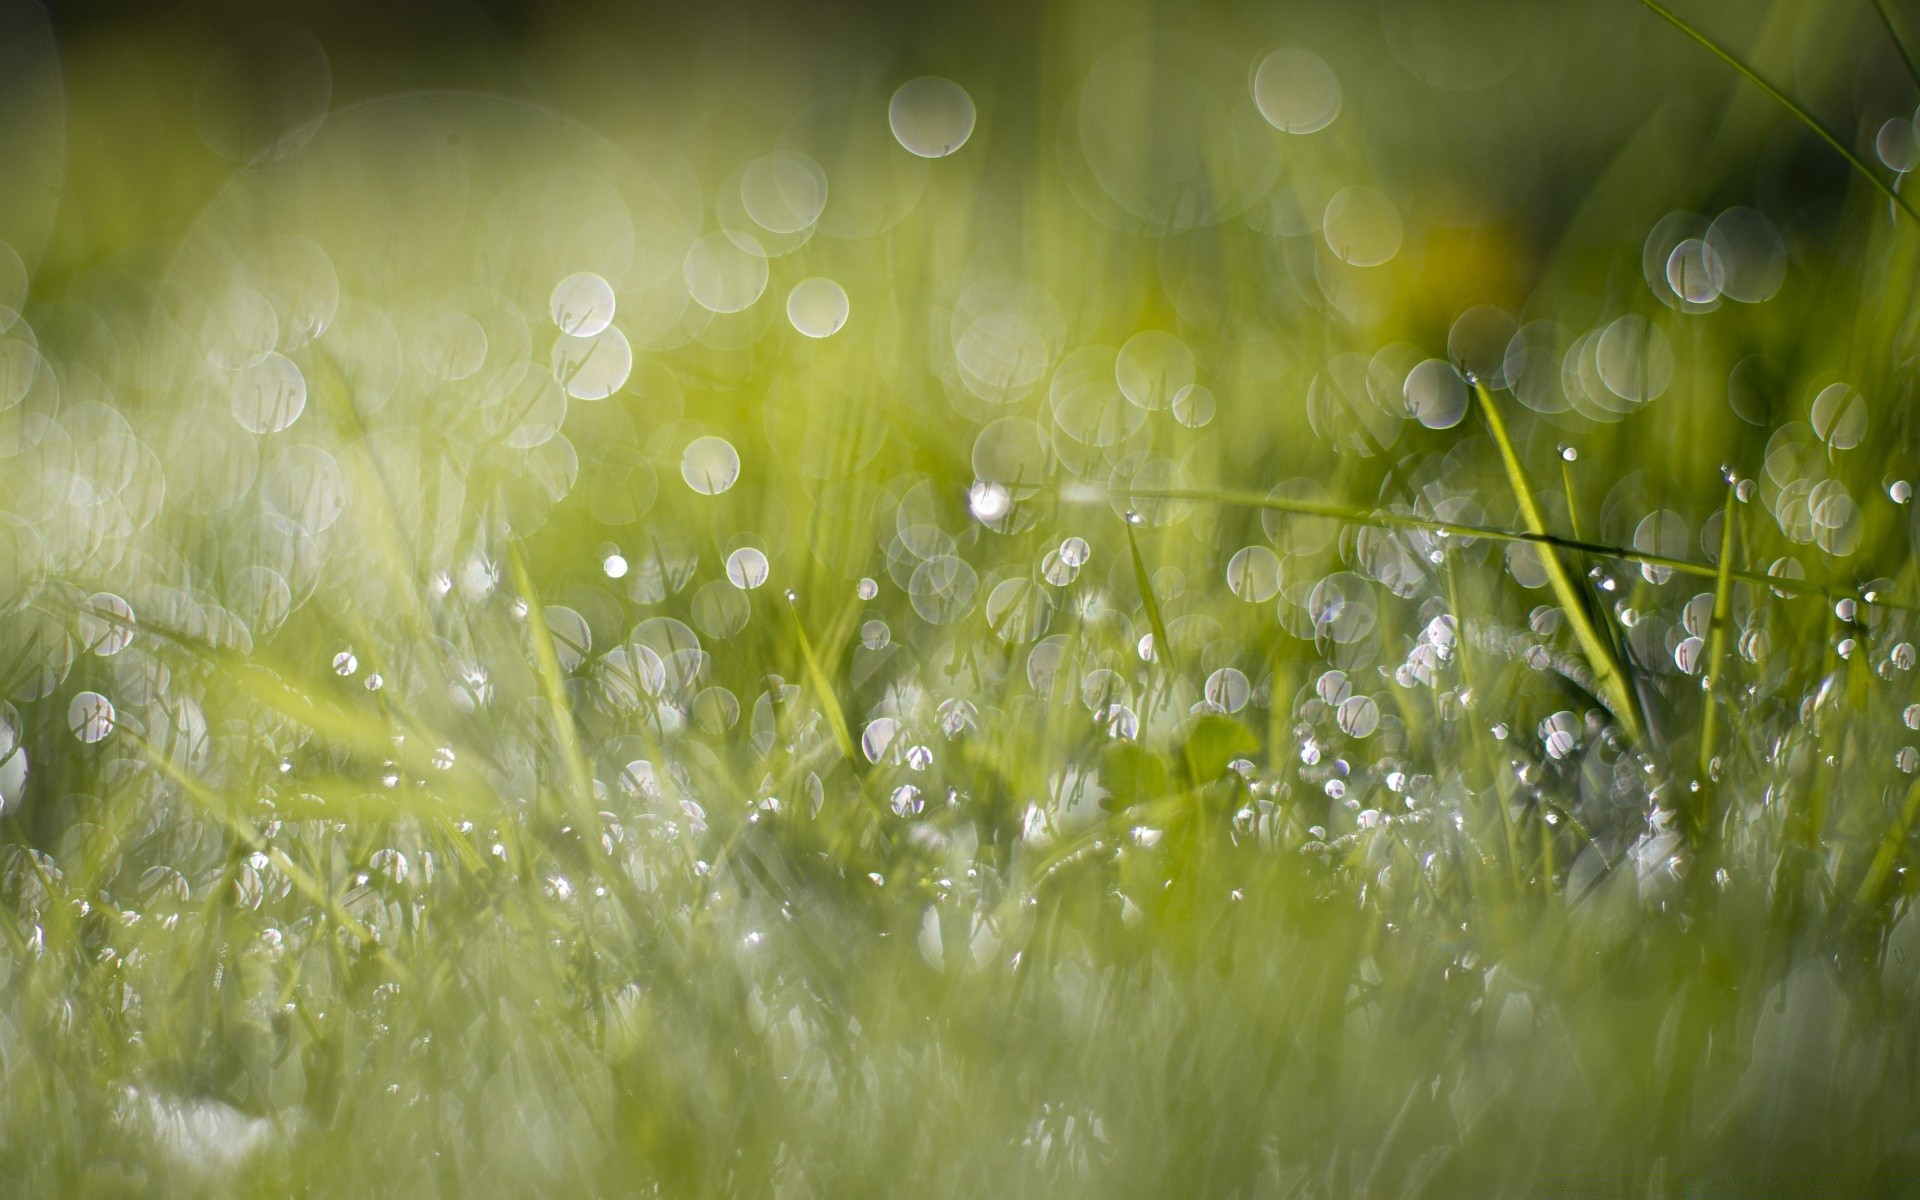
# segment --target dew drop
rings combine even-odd
[[[787,317],[795,330],[808,338],[823,339],[830,337],[844,327],[850,312],[848,295],[840,284],[830,278],[814,277],[797,283],[789,293],[786,306]]]
[[[967,143],[975,127],[976,111],[970,96],[959,84],[940,77],[928,76],[909,81],[896,90],[889,104],[889,123],[896,140],[911,153],[922,158],[938,158],[950,155]]]
[[[69,705],[68,716],[69,728],[77,739],[86,744],[98,743],[109,735],[115,727],[116,717],[114,706],[105,696],[93,691],[83,691],[75,696]]]
[[[553,322],[564,334],[579,338],[592,338],[608,328],[615,314],[616,301],[612,287],[603,277],[592,272],[578,272],[562,279],[550,294],[550,314]]]
[[[683,479],[692,490],[703,495],[715,495],[725,492],[734,485],[740,475],[740,459],[733,445],[723,438],[709,435],[693,439],[682,454],[681,471]]]

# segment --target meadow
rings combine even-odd
[[[1775,2],[1042,3],[923,14],[888,6],[330,5],[57,8],[0,0],[0,1192],[59,1196],[1541,1196],[1909,1195],[1920,1189],[1920,656],[1915,543],[1920,219],[1903,181],[1920,163],[1920,16],[1886,0]]]

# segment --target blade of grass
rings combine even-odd
[[[1730,620],[1732,569],[1736,516],[1736,483],[1730,482],[1724,508],[1723,525],[1707,659],[1704,676],[1705,702],[1702,718],[1697,776],[1702,785],[1700,809],[1696,814],[1696,832],[1704,834],[1710,825],[1713,784],[1712,764],[1716,734],[1720,665],[1724,656],[1727,626]]]
[[[534,664],[542,692],[554,714],[554,722],[567,773],[572,802],[591,819],[593,811],[592,775],[581,747],[550,631],[544,617],[544,610],[517,542],[509,542],[508,551],[516,589],[528,608],[526,619],[534,651]]]
[[[1155,642],[1155,657],[1165,663],[1169,672],[1174,672],[1175,668],[1171,642],[1168,636],[1160,607],[1153,591],[1151,580],[1139,548],[1131,513],[1123,524],[1125,524],[1135,579]]]
[[[1873,6],[1891,42],[1899,54],[1911,78],[1920,86],[1920,68],[1906,42],[1900,34],[1893,20],[1892,14],[1885,0],[1872,0]]]
[[[1642,5],[1714,55],[1784,108],[1837,152],[1907,217],[1920,225],[1920,213],[1873,169],[1871,165],[1808,110],[1765,79],[1754,69],[1706,34],[1655,0],[1638,0]]]
[[[1551,586],[1596,677],[1595,684],[1601,698],[1606,701],[1631,741],[1643,741],[1645,728],[1637,696],[1618,659],[1593,624],[1580,591],[1552,546],[1543,546],[1536,549]],[[1523,466],[1493,398],[1483,385],[1476,382],[1474,389],[1504,465],[1508,479],[1526,527],[1535,534],[1545,534],[1546,524]]]
[[[269,843],[246,821],[233,812],[231,806],[151,743],[129,732],[129,736],[154,768],[182,789],[206,812],[217,817],[251,850],[265,854],[271,863],[286,875],[290,884],[311,902],[326,910],[331,918],[364,948],[370,946],[395,975],[404,980],[411,977],[406,967],[381,945],[373,931],[346,910],[321,882],[292,861],[280,848]]]
[[[1626,653],[1625,634],[1614,615],[1606,606],[1605,598],[1592,580],[1587,579],[1582,593],[1592,600],[1594,609],[1601,617],[1608,646],[1618,662],[1623,660]],[[1580,507],[1578,503],[1569,458],[1563,453],[1559,456],[1559,470],[1568,512],[1568,524],[1575,540],[1586,540],[1579,517]]]
[[[1552,534],[1519,531],[1429,519],[1401,513],[1271,497],[1262,493],[1227,490],[1183,489],[1137,489],[1126,494],[1144,499],[1177,499],[1270,510],[1452,536],[1511,542],[1528,542],[1596,556],[1671,569],[1676,572],[1707,579],[1717,578],[1718,569],[1712,565]],[[1830,600],[1850,597],[1858,603],[1894,611],[1920,613],[1920,607],[1823,583],[1735,570],[1732,579],[1797,595],[1820,596]]]
[[[797,606],[790,597],[786,608],[806,670],[839,748],[846,759],[857,767],[858,761],[848,725],[834,690],[799,617]]]
[[[1853,917],[1856,921],[1865,917],[1878,905],[1900,853],[1916,820],[1920,815],[1920,779],[1908,789],[1898,820],[1889,827],[1855,896]]]

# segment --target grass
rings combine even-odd
[[[1746,50],[1721,35],[1745,8],[1648,6],[1734,70],[1709,76],[1686,39],[1650,40],[1632,5],[1461,9],[1430,29],[1399,5],[1168,13],[1130,4],[997,10],[869,41],[871,14],[780,15],[720,43],[604,10],[587,27],[439,28],[443,59],[399,66],[316,14],[333,88],[314,110],[284,32],[246,46],[286,56],[239,141],[195,123],[200,71],[230,33],[189,15],[63,30],[65,157],[59,219],[40,231],[0,210],[27,273],[20,319],[0,334],[0,1164],[10,1195],[955,1195],[1162,1196],[1905,1194],[1920,1167],[1917,632],[1912,530],[1915,224],[1871,156],[1914,98],[1895,13],[1770,9]],[[978,121],[955,153],[943,110],[888,115],[894,86],[932,70],[964,85]],[[578,270],[604,278],[616,333],[563,342],[549,293]],[[1311,48],[1339,86],[1336,116],[1315,74],[1263,94],[1254,68],[1275,45]],[[845,289],[844,325],[796,310],[787,297],[816,276]],[[136,206],[126,174],[151,161],[177,167]],[[392,96],[396,70],[458,89]],[[223,165],[208,148],[239,144],[281,157]]]

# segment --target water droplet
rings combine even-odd
[[[585,401],[598,401],[613,395],[625,386],[632,373],[633,353],[629,341],[619,329],[609,326],[590,338],[563,334],[556,337],[551,356],[552,375],[570,397]]]
[[[926,76],[909,81],[896,90],[889,104],[889,124],[900,145],[916,156],[929,159],[944,157],[960,149],[972,135],[976,119],[975,107],[966,90],[956,83],[940,77]]]
[[[1260,61],[1251,79],[1251,92],[1257,108],[1266,121],[1281,132],[1297,135],[1310,134],[1326,127],[1338,116],[1342,104],[1341,90],[1336,76],[1326,62],[1307,49],[1281,48],[1271,52]]]
[[[1217,409],[1217,401],[1212,391],[1203,385],[1197,384],[1186,385],[1174,394],[1171,409],[1176,420],[1185,427],[1196,429],[1205,427],[1214,419]]]
[[[895,752],[895,743],[900,731],[900,723],[893,717],[880,717],[869,723],[862,734],[861,742],[862,750],[869,762],[879,764],[890,760],[890,755]]]
[[[1352,737],[1362,739],[1371,736],[1379,724],[1380,715],[1378,706],[1371,696],[1364,695],[1351,695],[1341,702],[1337,711],[1337,721],[1343,732]]]
[[[804,236],[817,222],[825,208],[829,191],[827,175],[816,161],[793,150],[779,150],[756,159],[742,170],[739,185],[739,200],[747,215],[762,229],[776,236],[776,244],[783,248],[794,243],[779,243],[778,238]]]
[[[752,306],[765,291],[769,278],[769,266],[765,251],[757,241],[744,232],[712,232],[695,242],[687,252],[683,264],[683,274],[692,298],[703,308],[718,314],[739,312]]]
[[[358,671],[358,660],[350,647],[342,649],[335,653],[332,660],[332,668],[337,676],[350,677]]]
[[[998,483],[977,480],[970,488],[968,494],[969,509],[975,518],[986,524],[991,525],[1005,518],[1012,509],[1012,496],[1006,487]]]
[[[615,314],[616,300],[612,287],[604,278],[592,272],[579,272],[562,278],[550,294],[550,314],[553,322],[564,334],[579,338],[592,338],[608,328]]]
[[[1110,737],[1123,740],[1135,738],[1139,732],[1139,719],[1130,707],[1116,703],[1109,706],[1100,714],[1096,718],[1105,728]]]
[[[795,330],[807,337],[815,339],[828,338],[844,327],[850,312],[848,296],[840,284],[830,278],[817,277],[804,280],[794,286],[788,296],[786,309],[789,320]]]
[[[1913,120],[1903,117],[1888,119],[1878,129],[1875,140],[1876,155],[1889,169],[1901,174],[1911,171],[1920,163],[1920,143],[1917,139]]]
[[[1689,636],[1678,643],[1673,650],[1674,661],[1679,670],[1688,675],[1697,674],[1701,669],[1705,643],[1699,636]]]
[[[1282,585],[1282,566],[1279,557],[1270,549],[1264,546],[1250,546],[1237,551],[1229,560],[1225,571],[1228,588],[1236,596],[1249,603],[1265,603],[1277,595]]]
[[[282,432],[296,422],[303,412],[307,401],[306,382],[298,367],[290,360],[277,353],[269,353],[260,360],[237,371],[230,381],[229,393],[231,409],[239,423],[250,432],[263,435]]]
[[[1207,679],[1203,692],[1208,703],[1223,712],[1230,713],[1238,712],[1246,706],[1251,696],[1251,685],[1246,675],[1236,668],[1224,667],[1213,672]]]
[[[856,586],[856,594],[859,599],[870,601],[877,597],[879,590],[877,582],[871,578],[861,578]]]
[[[1451,363],[1438,359],[1429,359],[1415,365],[1407,374],[1402,387],[1402,395],[1408,412],[1425,427],[1435,429],[1451,428],[1464,417],[1468,401],[1468,393],[1465,381]]]
[[[683,479],[692,490],[703,495],[715,495],[725,492],[734,485],[740,475],[740,459],[733,445],[723,438],[709,435],[693,439],[682,454],[681,471]]]
[[[100,742],[113,731],[116,721],[115,707],[105,696],[93,691],[83,691],[73,697],[68,710],[69,728],[77,739],[88,744]]]
[[[132,643],[135,620],[131,606],[119,596],[108,592],[97,592],[87,598],[77,622],[77,629],[83,646],[99,657],[110,657],[119,653]]]
[[[730,554],[726,563],[726,572],[729,582],[741,590],[753,590],[763,585],[767,580],[770,569],[766,555],[757,548],[749,546],[737,549]]]
[[[893,791],[890,801],[890,806],[896,817],[907,818],[917,815],[923,810],[924,802],[919,788],[911,784],[902,784]]]

